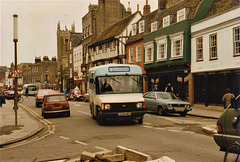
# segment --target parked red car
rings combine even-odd
[[[66,95],[63,93],[59,93],[55,94],[49,94],[44,96],[44,99],[42,107],[42,115],[45,119],[47,116],[47,115],[54,114],[64,114],[69,117],[70,115],[70,108]]]

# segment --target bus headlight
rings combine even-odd
[[[101,106],[101,110],[109,110],[111,107],[111,105],[109,104],[102,104]]]
[[[145,103],[140,102],[136,104],[136,108],[145,108]]]

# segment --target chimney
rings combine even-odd
[[[149,4],[148,6],[148,0],[146,0],[146,4],[143,9],[143,16],[144,16],[150,13],[151,12],[151,8]]]
[[[35,57],[35,63],[37,63],[41,62],[41,56],[37,57]]]
[[[58,31],[62,30],[60,28],[60,21],[58,21],[57,28]]]
[[[139,11],[139,4],[137,4],[137,11]]]
[[[158,0],[158,9],[161,10],[166,9],[167,0]]]
[[[75,33],[75,22],[73,22],[72,27],[72,32]]]
[[[127,11],[130,12],[131,12],[130,2],[128,2],[128,6]]]

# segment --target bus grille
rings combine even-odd
[[[115,111],[129,111],[136,110],[136,103],[113,103],[115,104],[111,104],[111,109]]]

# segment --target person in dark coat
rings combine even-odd
[[[172,86],[171,87],[171,83],[168,83],[165,89],[165,92],[174,92],[174,90]]]
[[[3,99],[4,95],[4,92],[1,86],[0,88],[0,107],[2,107],[3,101],[4,97]]]
[[[28,96],[29,91],[27,87],[25,92],[26,96],[27,98]]]

